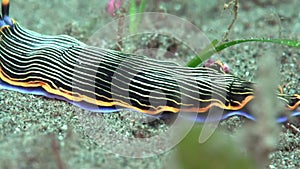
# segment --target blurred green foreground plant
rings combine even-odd
[[[216,130],[209,140],[202,144],[199,144],[198,140],[199,138],[199,134],[202,129],[202,125],[195,125],[184,139],[179,143],[178,148],[177,158],[181,169],[242,169],[253,169],[255,163],[248,157],[246,153],[242,153],[240,150],[241,145],[239,146],[237,141],[228,135],[218,130]]]

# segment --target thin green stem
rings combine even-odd
[[[217,46],[216,47],[217,40],[215,40],[203,50],[196,56],[189,61],[187,65],[189,67],[195,67],[202,63],[204,61],[209,58],[214,54],[221,51],[222,50],[234,45],[247,42],[263,42],[272,43],[289,46],[290,47],[300,48],[300,41],[288,39],[274,39],[264,38],[256,39],[258,38],[254,38],[252,39],[234,40],[232,41],[223,43]]]

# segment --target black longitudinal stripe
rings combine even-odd
[[[57,84],[60,81],[64,81],[59,78],[67,74],[70,77],[67,73],[63,71],[63,70],[72,68],[69,63],[69,65],[61,66],[63,69],[59,69],[59,67],[50,68],[50,70],[46,68],[52,66],[46,63],[48,62],[53,64],[54,60],[56,60],[53,56],[57,57],[58,56],[65,58],[60,52],[62,52],[61,48],[55,49],[57,48],[52,48],[48,46],[43,48],[41,47],[41,43],[40,42],[35,45],[40,47],[35,47],[33,42],[39,42],[37,41],[33,41],[32,43],[32,39],[40,40],[41,39],[50,41],[54,39],[56,40],[60,38],[30,38],[30,41],[30,42],[25,43],[24,41],[29,39],[26,39],[26,36],[30,35],[33,36],[29,33],[22,33],[23,32],[21,28],[17,25],[16,24],[16,28],[17,28],[15,32],[21,32],[21,33],[16,33],[19,35],[18,38],[22,39],[22,44],[30,44],[31,48],[35,49],[34,53],[29,53],[29,56],[37,56],[37,54],[51,58],[45,62],[40,62],[37,60],[42,59],[46,59],[44,58],[39,58],[31,59],[35,64],[33,73],[29,74],[27,74],[28,77],[32,76],[37,72],[44,72],[39,74],[41,78],[42,76],[44,80],[48,77],[44,77],[48,72],[49,76],[56,70],[62,70],[61,72],[63,72],[63,74],[56,73],[57,76],[54,75],[54,79],[50,78],[51,80],[52,81],[56,81]],[[148,96],[148,95],[144,93],[149,93],[154,91],[155,87],[162,87],[158,90],[162,91],[161,89],[167,90],[168,86],[172,86],[169,84],[173,84],[175,83],[170,83],[170,81],[166,83],[158,83],[161,82],[166,82],[167,80],[168,79],[163,77],[171,77],[173,78],[170,73],[170,69],[166,69],[165,67],[161,67],[163,65],[161,64],[157,64],[153,66],[155,66],[159,65],[160,67],[156,67],[151,70],[155,70],[155,72],[151,71],[148,73],[149,77],[148,78],[146,74],[144,74],[140,77],[135,75],[140,75],[134,71],[134,75],[138,78],[137,79],[135,83],[132,78],[132,80],[134,85],[131,85],[125,93],[128,92],[130,93],[131,101],[132,99],[138,102],[139,98],[141,100],[147,100]],[[101,85],[105,83],[103,82],[110,82],[113,80],[108,78],[112,77],[116,72],[116,68],[119,68],[119,63],[115,61],[121,61],[125,58],[124,57],[119,60],[115,59],[109,63],[105,63],[107,62],[103,60],[98,66],[98,73],[101,72],[101,73],[110,71],[106,76],[100,75],[102,76],[104,80],[103,80],[98,83],[95,83],[99,85],[94,87],[96,88],[105,89],[107,91],[112,87],[106,84],[105,85]],[[152,83],[146,82],[147,83],[144,82],[148,80],[146,79],[151,79],[151,76],[153,77],[153,73],[158,75],[154,78],[156,83],[151,85],[153,86],[147,88],[146,84],[150,84]],[[199,89],[205,89],[206,86],[208,86],[207,81],[203,80],[202,83],[198,83]],[[207,89],[208,93],[204,92],[200,95],[210,95],[214,91],[210,88]],[[62,47],[67,47],[66,51],[71,50],[75,46],[74,44],[70,44],[70,46],[64,46]],[[170,94],[166,93],[166,95],[172,96],[172,92],[173,93],[178,90],[178,86],[177,89],[173,90]],[[66,84],[61,83],[56,85],[57,86],[69,86]],[[151,62],[146,62],[146,66],[151,66]],[[117,56],[110,53],[109,53],[105,55],[115,56]],[[146,105],[150,103],[145,101],[140,101],[141,104],[141,102],[145,102]],[[16,62],[14,66],[18,65],[22,64]],[[166,67],[170,65],[173,66],[175,64],[170,64],[168,63]],[[65,89],[70,90],[71,86],[69,83],[70,86]],[[41,65],[41,70],[40,68],[39,70],[37,65]],[[200,78],[196,79],[192,79],[193,81],[197,80],[198,82]],[[23,56],[22,58],[18,58],[17,61],[22,60]],[[31,72],[30,71],[23,68],[22,70]],[[107,97],[113,97],[110,95],[106,94]],[[33,64],[29,64],[25,62],[28,66]],[[50,42],[46,44],[54,44]],[[57,43],[54,45],[59,47]],[[141,58],[137,61],[141,62]],[[8,67],[12,67],[12,65],[8,65]],[[19,77],[15,77],[11,76],[14,78],[21,78]],[[38,74],[33,77],[38,77]],[[159,71],[160,68],[163,71]],[[178,74],[178,71],[174,72]],[[121,72],[124,74],[127,72]],[[66,80],[66,77],[62,78]],[[201,84],[205,84],[202,87]],[[174,102],[178,103],[180,102],[176,101]],[[184,79],[185,77],[186,79],[186,73],[185,75]],[[143,77],[147,77],[146,78],[143,79]],[[140,87],[138,87],[142,85],[144,86]],[[18,72],[13,72],[16,73],[20,73]],[[144,83],[139,83],[139,82],[143,82]],[[13,35],[12,33],[9,35]],[[78,44],[80,43],[76,43],[76,45]],[[107,56],[105,59],[107,60]],[[175,65],[176,67],[179,65]],[[150,70],[152,69],[148,69],[146,70]],[[33,79],[29,79],[27,80],[31,80]],[[102,90],[98,90],[96,91],[100,91]],[[140,92],[136,91],[140,90]],[[67,63],[66,60],[65,63]],[[38,51],[41,50],[40,52]]]
[[[229,74],[225,74],[217,70],[210,68],[191,68],[183,67],[171,62],[154,60],[146,57],[132,54],[126,54],[116,51],[88,46],[81,42],[71,37],[65,35],[53,36],[49,36],[36,33],[23,28],[18,24],[14,22],[14,26],[1,28],[0,57],[0,73],[5,77],[7,82],[16,85],[29,86],[35,83],[45,83],[49,85],[51,89],[44,89],[48,92],[65,97],[69,94],[84,98],[86,100],[79,100],[100,106],[108,107],[121,106],[121,108],[136,108],[142,112],[153,114],[160,113],[159,108],[164,107],[170,107],[175,109],[165,109],[177,112],[181,108],[187,111],[196,111],[200,113],[208,110],[211,105],[217,106],[227,110],[243,108],[252,98],[253,94],[253,83],[244,81]],[[296,99],[283,97],[279,97],[288,104],[296,104]],[[112,103],[105,105],[101,105],[101,103]],[[91,101],[95,98],[95,102]]]

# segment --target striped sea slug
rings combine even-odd
[[[172,62],[155,60],[142,56],[89,46],[67,35],[52,36],[44,35],[23,28],[14,20],[9,17],[9,0],[2,0],[2,14],[0,22],[0,33],[1,37],[0,46],[0,89],[5,89],[44,96],[63,100],[87,110],[98,112],[112,112],[121,109],[132,109],[150,115],[158,115],[164,112],[176,113],[181,112],[185,113],[192,112],[198,113],[198,120],[203,121],[211,107],[215,107],[224,110],[223,119],[235,115],[239,115],[254,119],[247,109],[247,105],[254,97],[253,83],[242,80],[215,68],[203,67],[194,68],[184,67]],[[284,102],[288,110],[296,110],[300,105],[300,95],[289,96],[279,92],[278,97]],[[282,123],[288,118],[282,117],[277,120]],[[290,115],[298,115],[297,112]]]

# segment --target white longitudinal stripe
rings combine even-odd
[[[174,77],[178,77],[178,75],[170,76],[170,73],[166,74],[166,76],[160,76],[157,72],[161,72],[162,71],[157,68],[159,67],[157,67],[155,68],[156,72],[152,72],[149,73],[149,75],[154,76],[156,75],[157,79],[163,80],[162,79],[162,77],[172,79],[174,79]],[[126,66],[128,64],[123,64],[124,66],[122,66],[118,69],[121,70],[122,70],[121,67],[126,67],[130,69],[130,68],[134,66],[127,67],[129,66]],[[224,90],[224,85],[224,81],[223,81],[219,82],[219,84],[222,84],[223,85],[222,87]],[[202,83],[206,83],[206,81],[207,80],[203,79]],[[184,76],[183,78],[185,79],[189,79],[188,77]],[[215,79],[221,79],[219,74],[218,78]],[[218,82],[219,81],[214,81],[214,83],[218,83]],[[151,80],[153,80],[156,78],[151,78]],[[145,73],[148,73],[144,71],[143,73],[147,74]],[[195,80],[195,77],[193,77],[193,80]],[[82,57],[83,59],[86,57]],[[163,66],[165,65],[161,65],[159,66]],[[146,69],[148,70],[148,66]],[[227,78],[227,82],[229,81]],[[93,64],[90,65],[93,66]],[[179,71],[175,72],[178,73],[178,72]],[[217,91],[217,89],[214,90]],[[202,79],[197,79],[200,80]],[[144,67],[143,65],[142,67]],[[223,77],[222,75],[221,77]],[[230,78],[232,78],[231,76]],[[209,77],[208,78],[209,80]]]
[[[160,81],[155,81],[153,81],[157,83],[158,82],[165,83],[163,82],[161,80],[165,80],[162,78],[174,80],[174,75],[173,77],[169,75],[171,74],[166,74],[166,76],[161,76],[157,75],[157,73],[156,72],[152,72],[152,74],[150,71],[149,75],[155,76],[156,74],[157,79],[159,79]],[[129,73],[131,72],[127,73],[131,75],[129,76],[139,76],[135,73]],[[91,66],[96,66],[92,63],[83,63]],[[123,70],[122,67],[124,66],[122,66],[118,68],[120,70],[125,71],[127,70]],[[150,78],[152,79],[147,79],[152,81],[156,79],[154,78]],[[107,67],[106,67],[102,67],[100,68],[107,69]],[[132,69],[131,67],[127,67],[128,69]],[[143,73],[147,74],[148,73],[144,71]],[[118,71],[114,72],[117,74],[118,74]],[[146,78],[143,76],[141,76],[141,78]],[[158,73],[160,71],[156,69]],[[167,84],[166,82],[166,85],[170,85],[172,84]],[[81,60],[82,63],[85,61]],[[93,68],[96,69],[97,69],[97,67]],[[115,71],[113,70],[108,70],[111,71]],[[205,82],[206,81],[202,82],[205,83]],[[175,76],[177,76],[176,74]]]
[[[46,64],[48,63],[41,60],[39,61],[43,63],[41,64],[35,64],[37,63],[28,64],[22,68],[26,67],[33,68],[33,70],[27,69],[25,73],[18,73],[14,72],[14,74],[21,75],[25,76],[24,75],[33,73],[37,73],[41,75],[49,77],[49,79],[56,79],[56,80],[61,82],[64,86],[69,86],[74,88],[76,86],[71,86],[70,84],[64,83],[65,82],[61,81],[61,78],[57,78],[57,75],[55,76],[51,76],[51,74],[53,75],[53,72],[60,73],[58,70],[60,69],[57,69],[47,70],[48,67],[47,66],[43,68],[39,69],[37,68],[40,67],[42,65],[48,65]],[[173,100],[164,98],[159,98],[157,96],[156,99],[165,99],[170,101],[174,101]],[[28,76],[28,78],[36,78],[38,77]],[[5,62],[10,63],[10,61],[8,60]],[[91,91],[84,91],[87,92],[93,92]],[[79,84],[82,81],[78,81]],[[89,85],[87,83],[83,85]],[[130,91],[134,93],[136,91]],[[7,68],[4,66],[5,69],[9,69]],[[27,80],[25,79],[19,79],[22,80]],[[79,90],[82,90],[78,88],[76,88]],[[121,96],[124,98],[127,98],[123,96]],[[13,66],[17,66],[19,65],[15,65]],[[50,84],[54,85],[53,83]],[[74,79],[75,81],[77,80],[75,79]],[[154,98],[156,98],[155,97],[151,97]],[[137,100],[136,100],[137,102],[139,101]],[[35,62],[37,61],[32,61]],[[117,87],[119,86],[114,86]],[[138,94],[140,93],[135,93]],[[148,105],[143,105],[146,106]],[[12,62],[11,64],[13,64]],[[88,75],[87,73],[86,75]],[[59,75],[58,77],[60,77]],[[95,87],[94,85],[93,87]],[[107,92],[109,92],[108,90]],[[93,94],[95,94],[94,92]]]
[[[176,71],[176,69],[177,68],[172,68],[174,69],[169,69],[170,71],[169,72],[167,68],[166,71],[168,71],[167,75],[169,75],[164,77],[171,77],[169,78],[177,77],[179,76],[175,74],[179,74],[180,72],[181,71]],[[221,79],[220,77],[225,77],[223,78],[227,80],[225,81],[229,81],[232,80],[232,77],[230,76],[224,76],[219,74],[217,79],[216,77],[216,80]],[[161,78],[161,76],[159,76],[159,74],[155,72],[156,73],[150,72],[152,73],[148,74],[153,76],[157,75],[157,77]],[[154,67],[156,68],[152,68],[158,72],[161,72],[161,70],[158,70],[159,67]],[[172,71],[170,70],[175,70],[176,72],[173,73],[176,75],[172,76],[170,76]],[[221,81],[220,84],[224,84],[224,81]],[[185,73],[184,77],[187,78],[187,76]],[[148,65],[145,66],[147,66],[147,70],[149,69]],[[140,66],[144,64],[142,64],[142,63],[138,65]],[[124,64],[124,66],[125,68],[127,64]],[[215,81],[215,83],[218,83],[218,81]],[[200,74],[201,76],[201,73],[198,73],[198,75]],[[159,66],[164,66],[165,65],[161,65]],[[193,78],[195,79],[195,76],[193,75],[194,77]],[[144,72],[145,74],[148,72]],[[85,58],[84,56],[83,59]],[[229,78],[230,80],[228,80]],[[161,68],[163,67],[160,67]]]
[[[2,42],[5,47],[3,51],[7,55],[0,58],[8,65],[13,65],[14,69],[10,68],[5,65],[1,64],[4,69],[12,74],[20,76],[25,76],[29,74],[37,74],[41,75],[40,79],[49,78],[51,84],[55,87],[55,83],[51,79],[58,82],[64,86],[70,88],[76,87],[79,91],[94,94],[100,97],[103,97],[96,93],[72,85],[73,82],[79,86],[89,86],[107,93],[115,94],[124,99],[129,99],[134,100],[142,106],[150,106],[141,104],[139,100],[120,95],[111,91],[98,87],[102,85],[115,88],[119,91],[129,92],[137,97],[168,100],[180,105],[176,100],[163,97],[152,96],[144,93],[155,93],[162,96],[161,90],[166,91],[169,96],[179,99],[181,95],[191,98],[200,102],[219,101],[212,98],[204,99],[193,97],[187,93],[196,91],[199,95],[206,96],[216,95],[229,102],[223,93],[230,92],[228,87],[239,89],[244,83],[233,82],[235,78],[233,76],[221,73],[216,70],[207,68],[186,68],[171,62],[154,60],[143,56],[129,54],[125,54],[115,51],[90,47],[79,41],[71,37],[62,35],[58,36],[48,36],[39,34],[22,28],[17,24],[13,32],[6,28],[7,33],[2,33],[4,41]],[[236,92],[233,94],[252,94],[252,89],[247,88],[240,92]],[[131,85],[126,80],[135,84],[134,90],[122,87],[117,84],[127,85]],[[101,76],[106,76],[111,73],[114,75],[109,82]],[[38,76],[30,76],[26,79],[39,79]],[[24,69],[25,73],[16,72],[17,69]],[[69,75],[72,71],[72,79],[71,81]],[[181,92],[178,88],[179,88],[187,92]],[[98,71],[99,68],[105,72]],[[149,91],[147,88],[154,89]],[[112,80],[117,83],[112,83]]]

